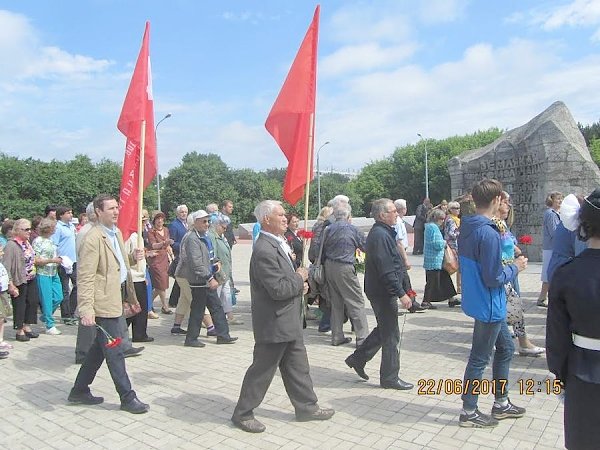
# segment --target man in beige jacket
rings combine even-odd
[[[78,269],[78,304],[81,324],[85,326],[100,326],[95,339],[84,360],[68,398],[71,403],[92,405],[102,403],[104,398],[91,395],[89,388],[105,358],[110,373],[121,401],[121,410],[136,414],[148,412],[149,405],[139,401],[127,375],[122,346],[108,347],[108,335],[114,338],[122,338],[122,329],[119,320],[123,312],[123,299],[134,304],[138,304],[132,282],[128,258],[120,231],[116,227],[119,211],[118,203],[114,197],[103,194],[94,199],[94,207],[99,223],[89,231],[82,245]],[[140,260],[143,256],[143,249],[136,249],[135,259]]]

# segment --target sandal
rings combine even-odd
[[[163,306],[161,309],[162,314],[169,315],[173,314],[173,312],[169,309],[167,308],[166,310]]]

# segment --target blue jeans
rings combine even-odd
[[[495,400],[505,400],[508,396],[508,380],[510,364],[514,351],[514,345],[506,321],[487,323],[475,320],[473,333],[472,346],[463,381],[463,409],[470,411],[476,409],[479,392],[483,393],[494,392]],[[483,373],[490,359],[495,346],[492,369],[492,380],[486,387],[487,383],[481,384]]]

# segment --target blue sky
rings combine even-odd
[[[286,166],[286,161],[263,125],[311,20],[316,3],[306,1],[260,0],[196,0],[146,1],[118,0],[0,1],[0,152],[21,157],[68,159],[81,152],[96,160],[104,157],[122,162],[125,140],[115,127],[141,42],[145,19],[151,22],[151,53],[156,122],[167,113],[173,113],[158,129],[160,172],[166,174],[189,151],[218,153],[229,167],[261,169]],[[513,128],[523,124],[557,100],[564,100],[577,122],[589,123],[600,120],[598,86],[600,79],[600,0],[432,0],[420,2],[404,0],[323,0],[321,6],[318,73],[316,146],[331,141],[321,154],[321,168],[360,169],[364,164],[391,154],[395,147],[418,141],[417,133],[437,139],[490,127]]]

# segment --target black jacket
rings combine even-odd
[[[403,288],[403,280],[405,269],[404,262],[398,250],[396,240],[396,234],[394,228],[382,222],[375,222],[368,235],[366,241],[366,252],[364,286],[365,292],[370,299],[377,297],[380,298],[401,297],[407,293]]]
[[[557,269],[550,285],[546,340],[548,369],[565,383],[570,374],[588,383],[600,384],[600,351],[585,349],[575,346],[572,341],[572,333],[589,338],[600,339],[600,276],[600,249],[586,249],[570,262]]]

